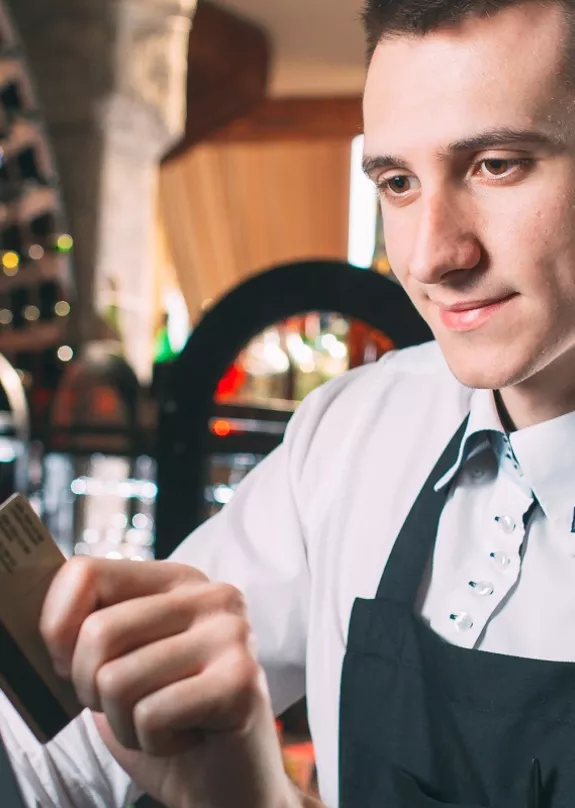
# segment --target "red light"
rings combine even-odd
[[[247,377],[246,371],[237,363],[229,368],[221,379],[218,385],[216,395],[216,400],[223,400],[231,398],[240,390]]]
[[[219,437],[224,437],[228,436],[232,432],[232,428],[229,422],[225,420],[218,420],[213,423],[212,428],[212,432]]]

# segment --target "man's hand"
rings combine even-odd
[[[56,576],[44,604],[40,628],[57,670],[73,681],[81,702],[95,712],[99,731],[113,755],[145,792],[171,808],[287,808],[295,797],[285,774],[265,679],[256,659],[243,596],[232,586],[210,583],[202,573],[187,566],[165,562],[139,562],[77,558],[68,562]]]

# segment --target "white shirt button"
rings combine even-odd
[[[508,567],[510,563],[510,559],[503,551],[498,551],[490,553],[490,557],[500,568],[504,569]]]
[[[474,582],[476,581],[470,581],[468,586],[472,587],[475,593],[480,596],[491,596],[494,592],[494,586],[492,583],[484,581]]]
[[[508,535],[512,534],[516,528],[516,523],[513,518],[507,515],[494,517],[496,521],[503,532]]]
[[[473,619],[469,614],[465,613],[458,614],[451,614],[450,618],[455,624],[457,630],[462,631],[466,631],[470,630],[473,626]]]

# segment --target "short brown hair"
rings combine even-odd
[[[487,16],[507,7],[524,3],[527,0],[366,0],[362,15],[367,41],[367,56],[369,62],[379,42],[386,37],[400,34],[424,35],[439,28],[456,24],[470,16]],[[551,0],[564,8],[568,14],[568,19],[572,20],[573,9],[575,5],[575,0]]]

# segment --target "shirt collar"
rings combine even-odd
[[[523,473],[546,516],[562,529],[575,532],[575,411],[551,420],[525,428],[511,434],[509,440]]]
[[[505,432],[496,405],[493,390],[476,390],[472,393],[469,420],[460,447],[456,462],[435,485],[435,491],[440,490],[451,482],[460,469],[462,465],[475,455],[484,450],[486,446],[493,443],[493,436],[498,435],[505,439]]]
[[[436,484],[435,490],[440,490],[449,484],[466,462],[490,445],[499,463],[527,493],[534,495],[546,516],[564,530],[575,532],[575,412],[508,434],[502,424],[492,390],[475,390],[472,395],[469,419],[456,462]]]

